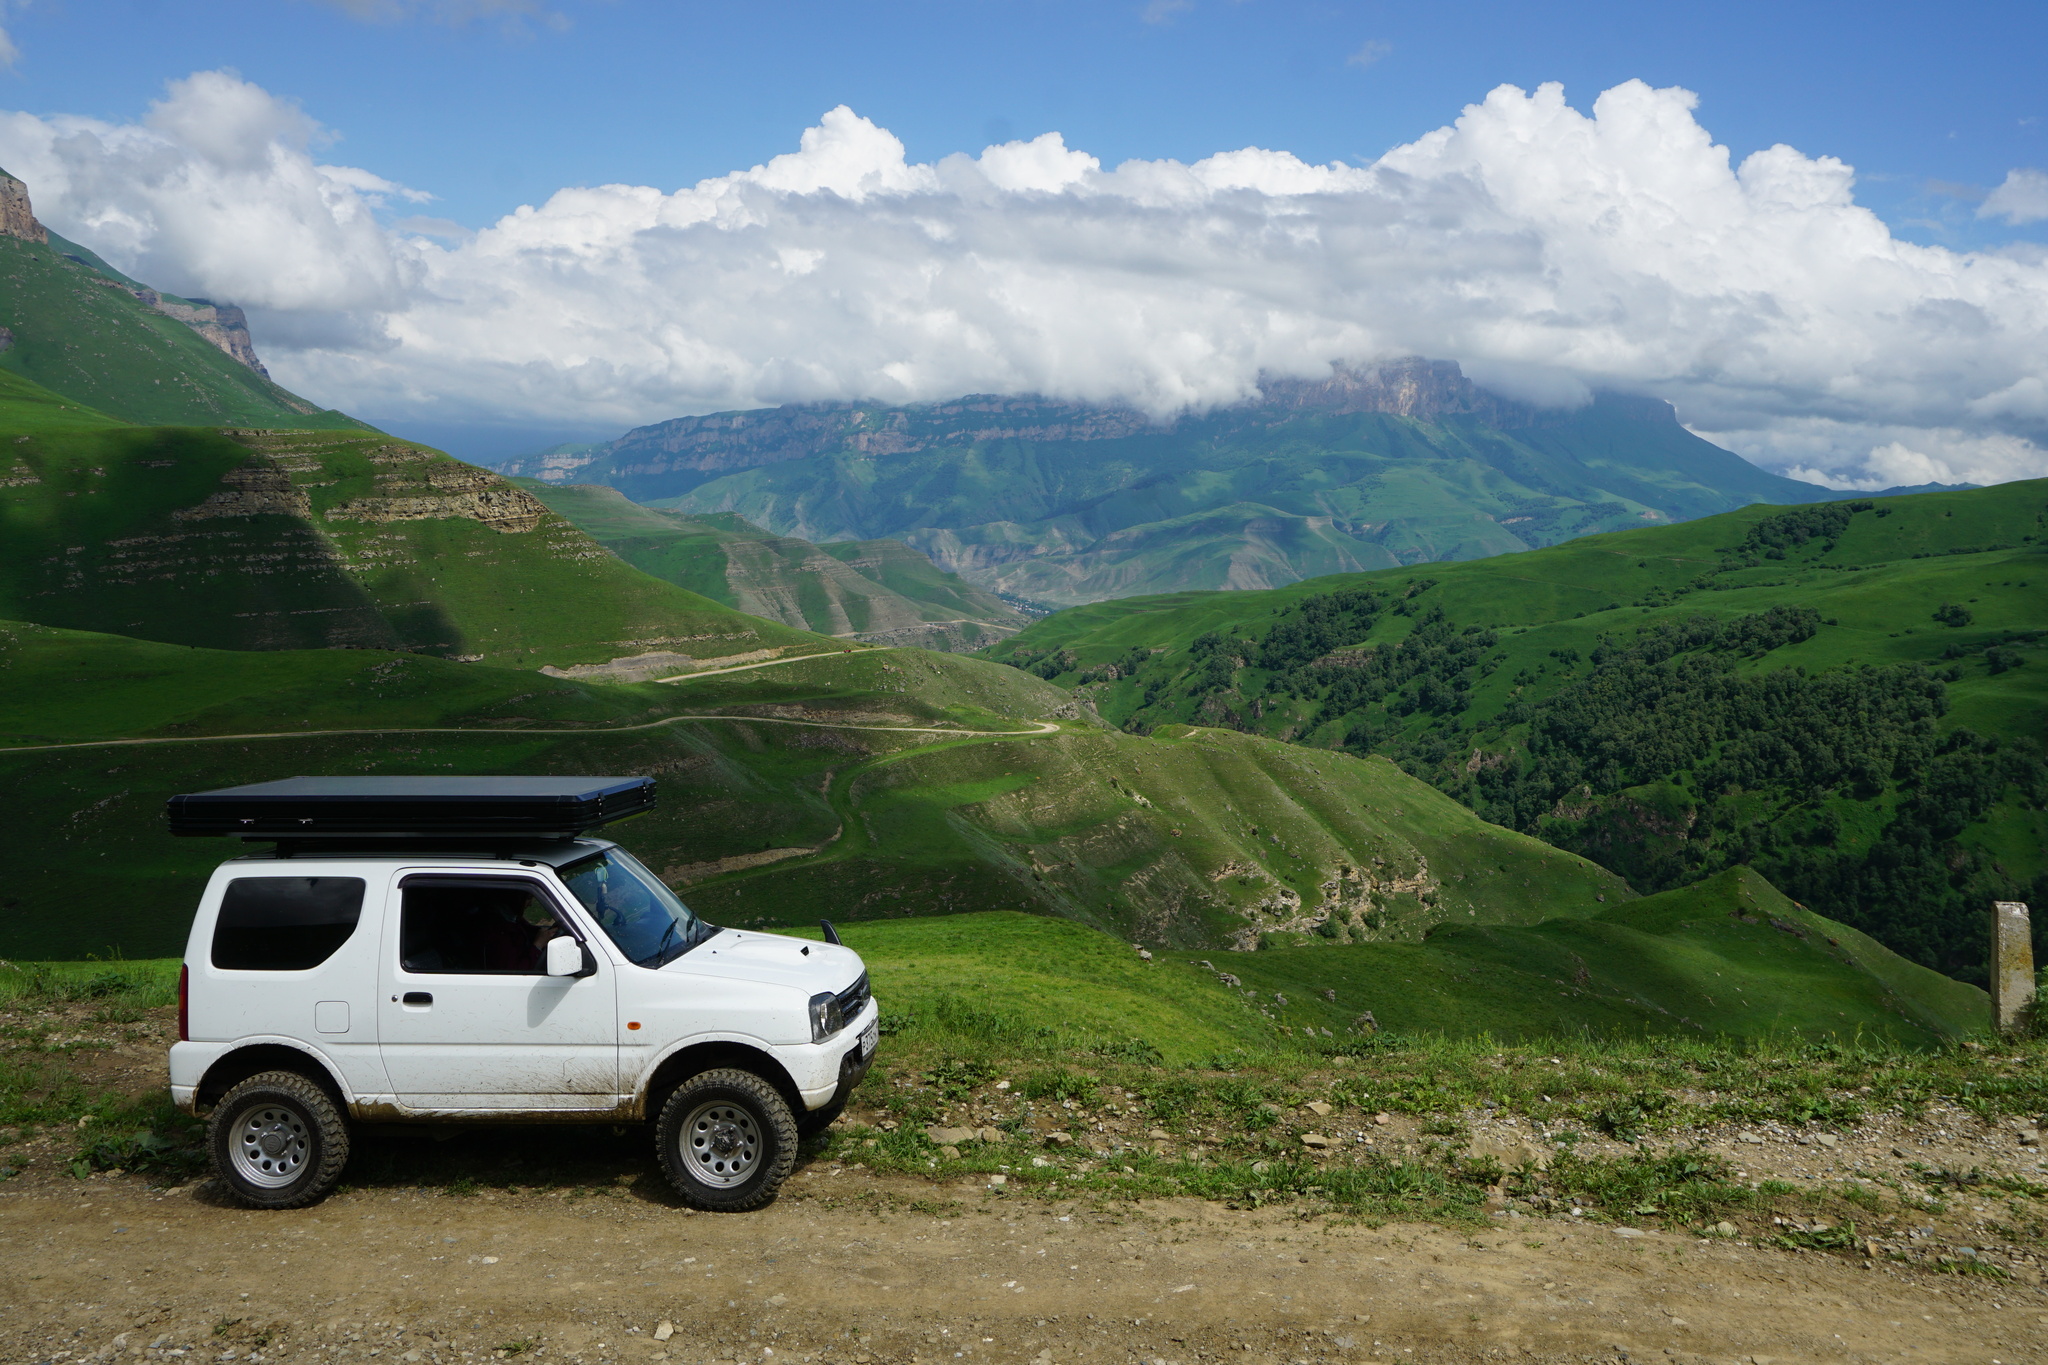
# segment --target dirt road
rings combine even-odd
[[[0,1358],[10,1362],[143,1360],[444,1362],[498,1358],[751,1365],[1015,1362],[1061,1365],[1511,1360],[2024,1362],[2048,1359],[2048,1302],[2037,1287],[1911,1273],[1862,1261],[1764,1250],[1550,1220],[1509,1219],[1473,1234],[1416,1226],[1371,1227],[1179,1200],[1132,1206],[1040,1202],[990,1188],[880,1179],[858,1168],[816,1164],[800,1172],[779,1204],[751,1216],[702,1215],[679,1209],[649,1173],[598,1191],[452,1194],[360,1186],[307,1211],[262,1214],[220,1206],[204,1181],[165,1193],[129,1176],[19,1178],[0,1187]]]

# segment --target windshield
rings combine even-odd
[[[561,879],[614,943],[631,960],[642,967],[659,967],[710,937],[717,931],[703,922],[642,864],[623,850],[615,848],[560,869]]]

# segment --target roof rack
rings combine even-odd
[[[656,783],[648,777],[382,776],[378,777],[299,777],[170,797],[165,808],[170,834],[188,837],[226,837],[299,846],[347,843],[360,847],[391,841],[409,846],[458,843],[549,842],[576,838],[588,831],[653,809]]]

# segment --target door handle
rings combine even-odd
[[[403,1004],[410,1006],[430,1006],[433,1002],[433,997],[431,993],[422,991],[414,991],[403,994]]]

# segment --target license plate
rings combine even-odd
[[[874,1051],[878,1042],[878,1023],[871,1023],[858,1039],[862,1057],[870,1056]]]

